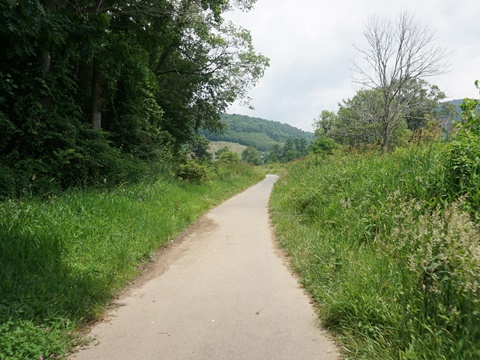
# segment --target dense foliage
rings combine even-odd
[[[345,152],[334,150],[331,156],[311,154],[305,161],[295,164],[274,190],[271,203],[273,221],[281,243],[291,256],[293,266],[320,309],[320,315],[325,325],[337,335],[343,346],[345,359],[443,359],[474,360],[480,358],[480,232],[479,173],[480,163],[478,135],[480,112],[478,100],[467,100],[462,105],[463,115],[451,142],[444,139],[413,144],[390,153],[377,150]]]
[[[220,115],[236,98],[246,98],[246,92],[262,76],[269,60],[254,51],[249,32],[222,19],[222,13],[233,6],[248,10],[254,1],[250,0],[227,1],[223,0],[155,0],[148,2],[78,1],[74,3],[51,0],[0,0],[0,41],[2,52],[0,60],[0,176],[0,193],[14,195],[22,191],[46,192],[73,185],[122,181],[129,172],[140,167],[139,160],[166,159],[178,153],[200,127],[213,131],[221,129]]]
[[[446,177],[449,184],[449,195],[454,196],[458,195],[466,196],[468,201],[475,211],[480,211],[480,100],[465,99],[464,103],[460,105],[462,110],[462,119],[460,123],[456,124],[456,132],[448,148],[447,161],[447,170]],[[477,80],[477,88],[480,88]]]

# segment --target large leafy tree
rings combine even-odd
[[[399,97],[399,101],[405,103],[403,116],[408,126],[411,131],[417,131],[426,126],[427,122],[426,114],[439,118],[440,116],[440,104],[446,97],[445,93],[440,90],[438,86],[430,84],[426,81],[421,79],[413,79],[404,85],[405,86]]]
[[[194,4],[184,9],[184,14],[173,23],[171,38],[174,43],[182,43],[177,47],[171,44],[165,48],[161,56],[156,59],[155,72],[159,81],[160,92],[159,103],[165,111],[165,126],[178,141],[182,142],[190,137],[192,132],[201,128],[213,131],[221,130],[220,114],[237,98],[246,98],[246,92],[263,74],[269,60],[253,51],[250,33],[229,23],[219,22],[210,16],[198,16],[199,10]]]
[[[318,118],[314,119],[313,127],[315,128],[314,133],[316,137],[326,136],[330,136],[330,131],[331,133],[332,128],[337,121],[337,116],[333,111],[323,110]]]
[[[344,100],[339,106],[336,120],[332,126],[329,134],[337,143],[345,145],[356,146],[370,144],[375,144],[379,142],[379,134],[381,129],[377,122],[378,110],[378,105],[381,100],[381,94],[375,90],[361,90],[351,99]]]
[[[262,160],[258,151],[258,150],[251,146],[249,146],[243,150],[241,156],[243,161],[257,166],[262,164]]]

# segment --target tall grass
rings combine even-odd
[[[340,154],[327,158],[309,157],[306,161],[296,164],[274,189],[271,200],[272,218],[281,244],[289,253],[293,268],[300,274],[302,282],[318,305],[324,325],[334,332],[343,345],[346,359],[480,359],[480,347],[480,232],[478,226],[478,214],[471,211],[472,207],[464,198],[456,199],[444,189],[448,184],[444,171],[445,144],[438,143],[427,146],[414,146],[388,154],[375,152]]]
[[[110,190],[72,190],[62,195],[47,199],[27,198],[19,200],[6,200],[0,203],[0,359],[38,359],[52,356],[63,358],[67,352],[81,341],[76,331],[82,325],[98,316],[115,293],[139,273],[139,266],[150,260],[156,249],[171,240],[209,208],[258,181],[264,175],[252,167],[244,164],[220,165],[211,171],[210,181],[203,183],[192,183],[159,176],[141,184],[120,186]]]

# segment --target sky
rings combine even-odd
[[[480,0],[406,0],[396,1],[374,0],[340,0],[326,1],[304,0],[257,0],[253,9],[246,13],[237,10],[225,14],[225,18],[251,31],[255,50],[270,59],[270,66],[263,77],[249,93],[254,111],[235,102],[226,112],[251,116],[286,123],[306,131],[313,131],[313,122],[323,110],[338,111],[338,103],[354,96],[359,87],[352,80],[355,74],[352,70],[352,61],[361,61],[361,55],[356,47],[365,47],[363,32],[368,19],[373,16],[395,20],[402,11],[407,11],[415,16],[416,20],[436,33],[438,45],[444,46],[452,52],[448,59],[451,68],[448,73],[425,79],[430,83],[439,86],[449,99],[469,98],[480,98],[473,81],[480,78]]]

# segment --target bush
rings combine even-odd
[[[310,150],[311,151],[316,154],[321,154],[330,155],[334,153],[332,152],[338,148],[338,144],[331,138],[325,136],[321,136],[311,145]]]
[[[461,105],[462,111],[462,121],[457,124],[457,131],[447,150],[447,162],[446,167],[449,190],[455,197],[460,195],[468,195],[467,201],[474,206],[475,210],[479,210],[480,198],[480,110],[480,104],[478,100],[465,99],[464,103]]]
[[[227,151],[222,151],[219,155],[218,159],[220,162],[233,163],[238,163],[242,160],[241,159],[239,154],[235,152],[230,150],[225,150]]]
[[[261,165],[263,162],[257,149],[251,146],[249,146],[243,150],[242,155],[242,159],[243,161],[256,166]]]
[[[209,172],[206,166],[199,163],[193,160],[187,160],[186,162],[178,165],[177,173],[176,174],[180,179],[192,182],[201,182],[207,180],[209,177]]]

